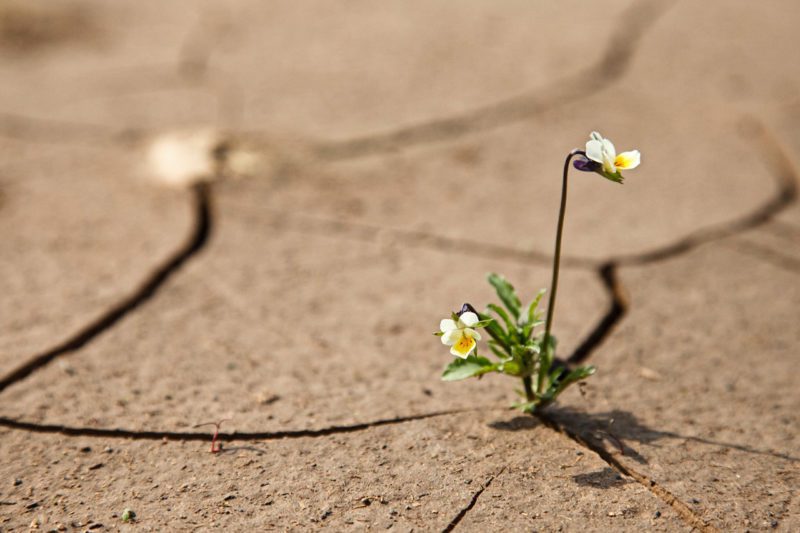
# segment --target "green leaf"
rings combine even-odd
[[[534,401],[530,402],[521,402],[512,404],[511,408],[520,409],[522,412],[530,414],[534,412],[539,403],[538,401]]]
[[[494,319],[492,318],[487,318],[489,319],[481,320],[470,327],[474,329],[480,328],[484,328],[494,321]]]
[[[596,172],[605,178],[616,183],[623,183],[624,179],[619,170],[612,174],[605,171],[601,169],[597,170]]]
[[[512,315],[514,316],[515,320],[519,320],[521,303],[515,292],[513,285],[512,285],[501,276],[491,272],[488,277],[488,281],[495,289],[498,296]]]
[[[543,337],[540,342],[540,351],[539,366],[537,384],[537,390],[541,391],[545,389],[545,380],[549,378],[549,374],[555,355],[557,340],[555,336],[551,334],[548,338],[547,346],[543,346],[545,338]]]
[[[508,335],[496,321],[487,315],[483,314],[479,314],[479,318],[482,320],[492,320],[484,328],[492,338],[500,346],[506,351],[510,353],[508,347],[509,343],[508,339]]]
[[[486,358],[478,356],[470,355],[466,359],[456,358],[445,369],[442,376],[442,381],[454,381],[482,375],[491,372],[496,371],[497,365]]]
[[[541,352],[541,348],[539,344],[534,342],[530,342],[526,344],[525,343],[524,348],[527,353],[531,355],[539,355]]]
[[[541,289],[533,300],[528,307],[527,320],[527,324],[531,324],[538,325],[537,322],[541,323],[537,315],[537,309],[540,302],[542,298],[546,291],[546,289]]]
[[[509,360],[511,361],[504,361],[498,365],[498,371],[504,374],[513,376],[517,376],[517,377],[521,375],[521,368],[517,361]]]
[[[502,318],[506,325],[508,331],[508,335],[510,335],[516,330],[516,326],[510,318],[503,308],[495,304],[488,304],[487,307],[492,311]]]
[[[511,356],[506,350],[505,346],[494,340],[489,340],[487,344],[494,354],[499,358],[504,360]]]
[[[575,369],[561,379],[557,384],[554,390],[552,390],[551,396],[553,400],[564,390],[570,385],[586,378],[594,374],[596,370],[595,366],[588,365],[590,366],[579,367]]]
[[[555,356],[557,340],[555,336],[551,334],[548,341],[548,346],[543,346],[544,342],[544,338],[541,339],[540,344],[540,373],[542,377],[548,374]]]

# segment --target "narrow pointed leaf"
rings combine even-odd
[[[511,356],[504,350],[504,346],[493,340],[488,341],[488,345],[491,351],[499,358],[504,360]]]
[[[538,320],[537,313],[538,306],[542,298],[546,291],[546,289],[541,289],[537,295],[534,299],[530,304],[528,308],[527,319],[527,323],[533,325],[537,322],[542,323]]]
[[[595,373],[596,369],[594,366],[588,365],[590,366],[578,367],[572,371],[560,380],[552,394],[552,398],[554,399],[564,390],[570,385],[574,383],[582,380],[590,376]]]
[[[495,304],[488,304],[487,307],[492,311],[498,315],[504,322],[510,335],[516,330],[516,326],[509,316],[503,308]]]
[[[514,316],[515,320],[519,319],[521,303],[515,292],[513,285],[512,285],[501,276],[493,273],[488,276],[488,281],[495,289],[498,296],[509,311]]]
[[[509,350],[509,344],[508,335],[499,324],[498,322],[488,315],[479,313],[478,315],[481,321],[488,320],[492,320],[484,328],[487,333],[505,350],[510,353]]]

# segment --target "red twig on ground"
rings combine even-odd
[[[199,424],[192,426],[195,428],[211,425],[215,427],[214,433],[212,437],[210,452],[213,453],[218,453],[223,449],[221,444],[217,445],[217,441],[219,433],[220,427],[223,422],[231,420],[228,418],[213,422],[208,422]]]

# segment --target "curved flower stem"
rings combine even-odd
[[[542,346],[542,355],[546,357],[551,335],[558,281],[560,265],[561,246],[566,206],[568,183],[568,174],[570,162],[575,155],[583,154],[584,152],[574,148],[568,155],[565,161],[563,169],[563,176],[560,209],[558,220],[553,263],[552,277],[545,328]],[[543,393],[544,381],[546,377],[542,371],[540,365],[540,371],[538,377],[537,389],[539,393]]]

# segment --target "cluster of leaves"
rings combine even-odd
[[[493,273],[488,276],[488,281],[495,289],[502,305],[490,303],[484,313],[478,312],[467,303],[462,310],[475,312],[480,318],[478,326],[483,328],[491,338],[487,344],[496,358],[494,361],[479,355],[477,349],[466,358],[456,357],[445,369],[442,380],[453,381],[495,372],[523,379],[524,390],[517,391],[524,400],[514,405],[527,413],[553,402],[568,386],[593,374],[596,369],[590,365],[569,370],[555,359],[556,339],[551,335],[546,340],[543,332],[536,332],[537,327],[543,324],[542,313],[537,309],[546,290],[542,289],[527,306],[523,306],[513,286],[501,276]]]

